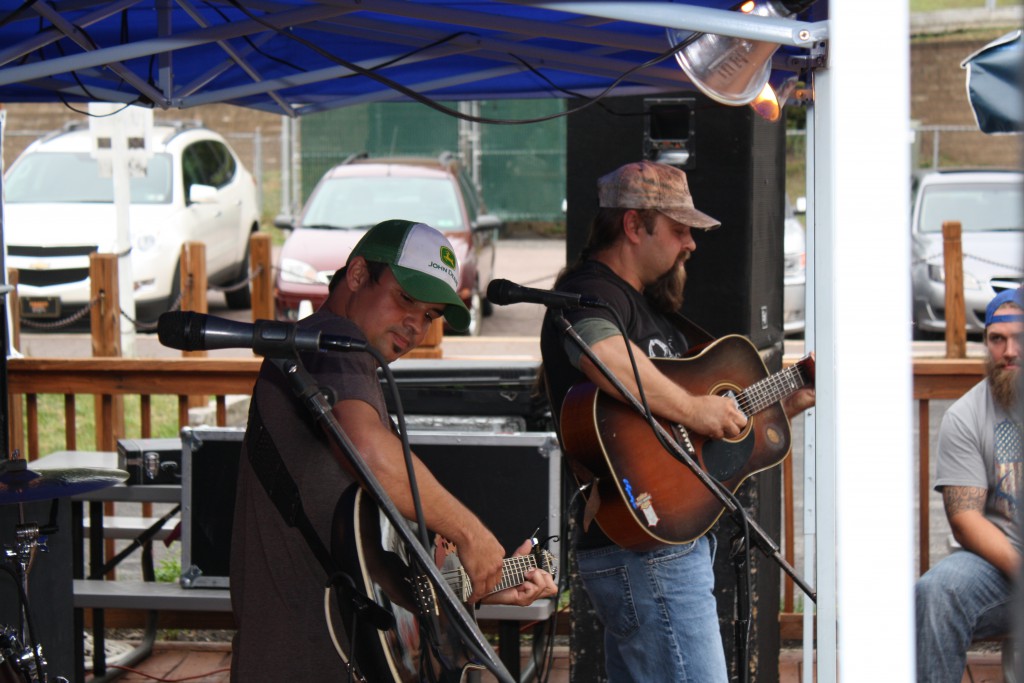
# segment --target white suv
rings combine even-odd
[[[224,287],[247,280],[249,235],[258,228],[259,213],[255,182],[223,137],[207,129],[195,126],[157,123],[153,128],[154,151],[144,177],[132,177],[129,216],[131,257],[137,320],[150,323],[175,304],[180,292],[179,262],[182,244],[190,240],[206,243],[208,283]],[[22,316],[28,318],[62,318],[89,304],[89,255],[94,252],[109,253],[116,251],[117,235],[112,179],[101,177],[97,161],[90,154],[92,140],[87,124],[72,124],[32,143],[12,165],[4,180],[4,225],[8,266],[19,270],[19,298],[23,301]],[[232,309],[250,307],[250,287],[225,290],[227,302]]]

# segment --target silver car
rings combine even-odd
[[[967,333],[975,335],[983,333],[985,309],[989,301],[1000,291],[1020,286],[1024,275],[1024,194],[1022,190],[1023,173],[1008,171],[937,171],[924,176],[917,188],[912,217],[912,275],[914,338],[921,339],[942,334],[945,329],[945,280],[942,225],[947,221],[960,221],[962,233],[964,293]]]
[[[799,336],[805,329],[806,248],[805,228],[799,219],[795,217],[793,210],[787,199],[785,210],[784,229],[784,293],[783,322],[785,335]]]

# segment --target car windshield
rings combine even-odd
[[[1024,226],[1024,196],[1020,185],[1011,183],[995,184],[933,185],[925,188],[922,199],[920,224],[922,232],[941,233],[943,221],[959,221],[963,232],[1002,231],[1009,230],[1020,231]]]
[[[98,161],[87,152],[38,152],[23,156],[4,180],[5,202],[12,204],[19,203],[113,203],[113,181],[111,177],[102,177]],[[130,178],[131,202],[135,204],[168,204],[172,199],[170,155],[161,153],[153,156],[147,165],[145,175]]]
[[[443,232],[464,229],[454,184],[448,178],[426,178],[383,176],[369,177],[346,177],[329,179],[318,188],[303,216],[301,227],[337,229],[364,229],[387,219],[402,218],[425,223]]]

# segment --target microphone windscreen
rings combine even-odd
[[[159,315],[157,327],[158,338],[161,344],[170,348],[188,351],[202,349],[203,326],[201,321],[193,312],[171,311]]]
[[[488,302],[498,305],[507,305],[511,303],[515,303],[511,298],[517,285],[505,279],[494,279],[489,283],[486,294]]]

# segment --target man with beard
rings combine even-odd
[[[976,639],[1006,634],[1011,630],[1011,597],[1013,580],[1019,576],[1022,556],[1021,533],[1015,519],[1022,482],[1021,414],[1017,388],[1024,319],[1024,297],[1019,289],[1002,291],[987,306],[984,344],[986,348],[986,378],[953,404],[944,417],[939,431],[936,489],[942,493],[946,514],[956,542],[964,549],[947,556],[916,582],[917,651],[917,680],[922,683],[960,682],[963,676],[968,646]]]
[[[715,438],[738,436],[748,420],[732,399],[715,395],[693,395],[659,371],[649,357],[679,357],[690,347],[679,325],[685,275],[684,263],[697,247],[691,231],[717,228],[719,222],[695,208],[684,172],[672,166],[644,161],[625,165],[598,180],[600,207],[579,260],[559,275],[555,289],[601,299],[612,309],[592,308],[564,311],[576,331],[634,396],[638,389],[625,343],[633,349],[644,393],[653,413],[688,429]],[[573,538],[581,579],[605,629],[605,666],[609,681],[677,681],[726,682],[727,672],[713,589],[714,537],[705,536],[688,543],[638,553],[616,546],[594,523]],[[558,325],[559,311],[548,311],[541,333],[544,380],[555,415],[559,415],[565,395],[574,384],[588,380],[618,399],[619,393]],[[804,389],[791,396],[785,410],[790,416],[811,406],[814,390]],[[616,319],[623,321],[626,330],[620,331]]]

